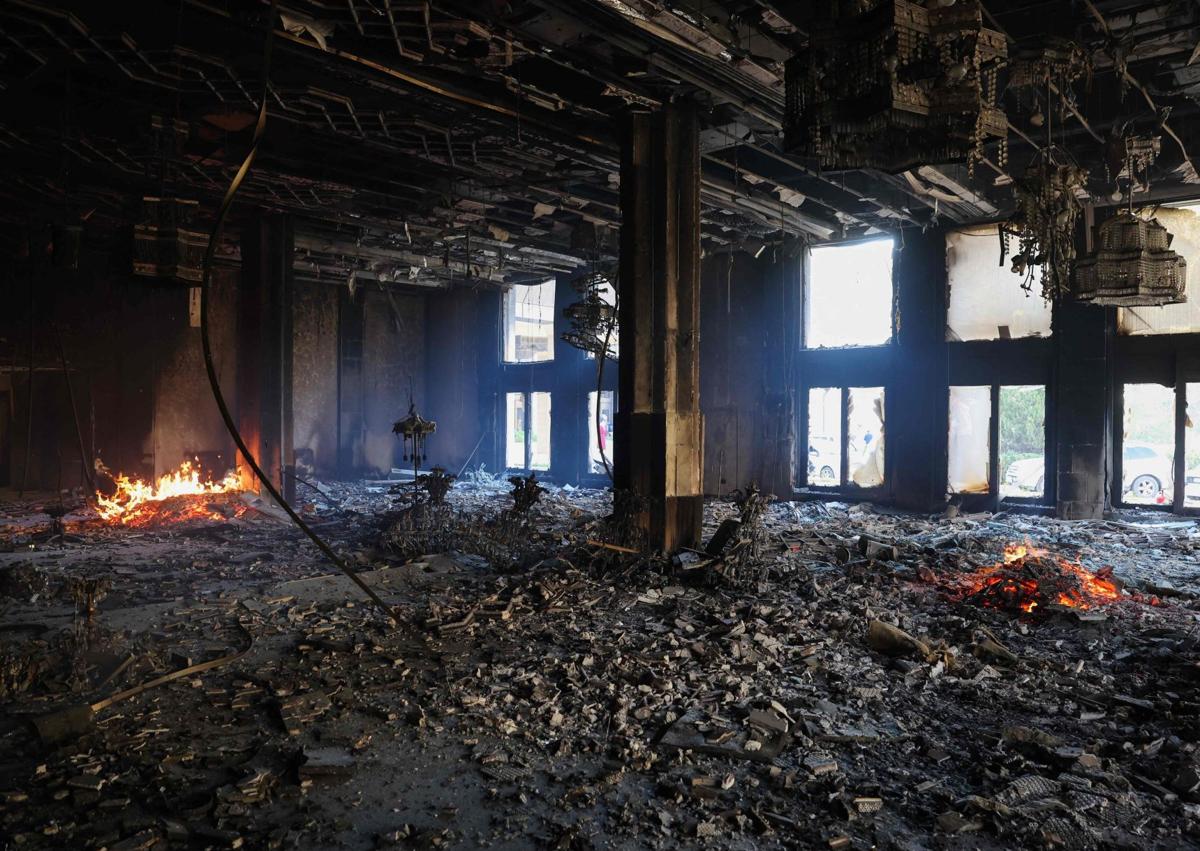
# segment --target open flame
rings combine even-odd
[[[960,598],[988,607],[1013,609],[1028,613],[1049,603],[1086,610],[1118,600],[1123,593],[1111,577],[1111,568],[1106,567],[1094,573],[1083,566],[1078,560],[1072,561],[1026,543],[1006,545],[1002,563],[982,568],[966,577],[966,585]]]
[[[136,526],[144,525],[158,519],[184,520],[193,519],[226,519],[225,515],[213,510],[207,497],[220,494],[237,493],[243,490],[237,472],[231,472],[218,482],[203,478],[199,467],[186,460],[177,470],[164,474],[153,484],[121,474],[115,477],[116,491],[110,497],[97,493],[97,510],[101,518],[110,522]]]

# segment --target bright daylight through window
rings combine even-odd
[[[810,388],[808,407],[808,484],[826,487],[841,485],[841,388]]]
[[[1025,292],[1007,265],[1000,265],[998,227],[991,225],[949,232],[946,239],[949,292],[946,337],[948,341],[967,341],[1049,336],[1051,332],[1051,307],[1039,295]]]
[[[552,278],[541,284],[529,286],[515,285],[504,294],[503,305],[504,361],[511,363],[531,363],[551,361],[554,356],[554,338],[555,282]]]
[[[1174,236],[1169,247],[1187,260],[1186,302],[1155,307],[1131,307],[1118,309],[1118,326],[1121,334],[1132,335],[1174,334],[1200,332],[1200,205],[1172,208],[1157,208],[1153,215]]]
[[[951,494],[985,494],[989,492],[991,388],[986,386],[950,386],[949,391],[949,410],[948,489]]]
[[[1186,398],[1187,404],[1185,424],[1185,484],[1184,497],[1185,507],[1200,508],[1200,381],[1186,384]]]
[[[850,388],[848,392],[848,428],[847,447],[850,481],[861,487],[877,487],[884,483],[884,387],[869,388]]]
[[[1159,505],[1172,503],[1174,490],[1175,416],[1175,388],[1154,384],[1125,384],[1124,389],[1124,405],[1122,455],[1122,502],[1130,504]]]
[[[1030,498],[1043,496],[1045,492],[1045,386],[1041,385],[1003,386],[999,388],[999,447],[1000,497]]]
[[[610,468],[613,461],[613,453],[614,391],[603,391],[600,395],[599,428],[597,428],[597,394],[594,390],[588,394],[588,417],[586,426],[589,436],[589,472],[593,474],[605,474],[604,460],[606,459]]]
[[[520,393],[506,393],[506,426],[505,461],[507,469],[520,470],[548,470],[550,465],[551,394],[546,392]]]
[[[887,344],[892,338],[893,275],[893,240],[888,238],[850,244],[817,247],[810,250],[804,316],[804,339],[806,348],[866,346]]]

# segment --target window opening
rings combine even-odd
[[[847,448],[850,481],[861,487],[879,487],[884,481],[884,387],[852,388],[848,389]]]
[[[528,286],[514,285],[503,296],[504,361],[510,363],[532,363],[552,361],[554,356],[554,298],[556,282],[550,279],[541,284]]]
[[[505,461],[506,467],[510,469],[522,469],[526,468],[525,459],[525,436],[526,410],[524,393],[506,393],[506,438]]]
[[[841,485],[841,445],[842,423],[841,388],[815,388],[809,388],[808,421],[808,481],[810,485],[825,487]]]
[[[1185,385],[1186,408],[1185,413],[1185,477],[1184,506],[1191,508],[1200,508],[1200,382],[1192,382]]]
[[[852,244],[815,247],[810,250],[804,328],[805,347],[810,348],[886,345],[892,339],[893,283],[893,240],[888,238]]]
[[[535,392],[530,394],[531,399],[529,423],[530,434],[529,443],[529,468],[535,470],[549,470],[551,461],[551,394],[547,392]]]
[[[1051,306],[1040,296],[1026,292],[1018,285],[1008,266],[999,263],[999,241],[997,224],[951,231],[946,239],[949,294],[946,335],[948,341],[994,340],[1049,336],[1051,332]]]
[[[1180,207],[1155,209],[1154,216],[1173,236],[1170,248],[1184,257],[1187,261],[1186,302],[1156,307],[1131,307],[1118,309],[1118,330],[1123,335],[1144,335],[1190,333],[1200,331],[1200,204]]]
[[[953,494],[977,494],[990,492],[990,449],[991,387],[986,386],[950,386],[949,392],[948,471],[948,491]]]
[[[599,395],[600,406],[599,417],[599,429],[597,429],[597,393],[593,391],[588,394],[588,417],[586,426],[589,437],[589,474],[605,474],[605,467],[601,455],[602,448],[611,466],[613,457],[614,447],[613,425],[614,421],[614,391],[602,391]]]
[[[1126,384],[1123,391],[1124,399],[1122,452],[1122,491],[1121,502],[1134,505],[1160,505],[1171,504],[1173,500],[1175,437],[1175,389],[1158,384]]]
[[[1045,496],[1045,406],[1046,388],[1042,385],[1015,385],[999,387],[999,468],[1001,472],[1000,497],[1031,498]]]

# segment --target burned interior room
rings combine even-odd
[[[1200,3],[1175,0],[0,0],[0,752],[0,849],[173,849],[1200,849],[1200,171]]]

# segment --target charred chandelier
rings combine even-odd
[[[616,315],[615,296],[607,299],[606,292],[615,291],[608,276],[600,272],[593,272],[579,278],[571,284],[580,297],[578,301],[563,309],[564,316],[570,321],[570,328],[562,334],[563,341],[574,347],[597,356],[616,357],[614,349]]]
[[[416,410],[415,403],[410,401],[410,407],[407,416],[393,424],[393,432],[404,440],[404,453],[403,460],[412,462],[415,476],[421,462],[427,459],[425,445],[428,436],[436,432],[437,423],[423,418]]]
[[[1135,187],[1145,185],[1149,168],[1159,150],[1159,137],[1132,137],[1121,140],[1126,167],[1119,174],[1127,177],[1128,207],[1099,226],[1097,234],[1098,251],[1076,264],[1076,298],[1080,301],[1106,305],[1133,306],[1158,306],[1186,301],[1186,259],[1169,248],[1174,237],[1154,218],[1143,218],[1133,211],[1132,198]]]
[[[979,0],[935,0],[927,6],[905,0],[838,0],[825,20],[814,27],[808,47],[788,61],[786,71],[785,143],[790,152],[816,160],[823,170],[876,168],[895,173],[918,165],[966,161],[971,169],[982,156],[983,143],[991,138],[1001,140],[1000,163],[1004,163],[1007,119],[999,104],[999,75],[1006,63],[1007,46],[1004,34],[984,27]]]

